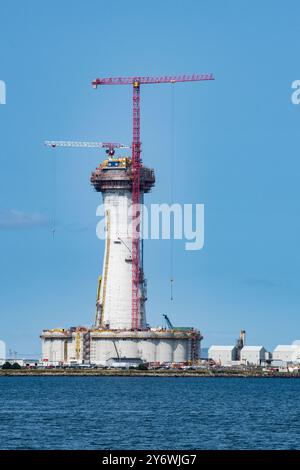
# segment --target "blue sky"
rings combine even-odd
[[[103,243],[96,238],[96,207],[100,200],[89,184],[90,173],[104,156],[96,150],[49,149],[43,146],[44,139],[131,141],[131,87],[108,87],[95,91],[90,86],[91,80],[99,76],[155,75],[212,72],[217,79],[212,82],[171,85],[145,86],[142,90],[142,135],[144,164],[156,168],[156,188],[147,198],[148,203],[171,202],[172,184],[176,203],[205,203],[205,248],[197,252],[186,252],[182,241],[174,241],[174,301],[170,302],[170,241],[145,241],[145,270],[148,281],[148,321],[153,325],[162,324],[162,313],[168,313],[175,325],[194,325],[203,331],[205,347],[213,343],[233,343],[241,327],[247,330],[249,343],[273,348],[277,343],[288,343],[300,337],[300,305],[299,194],[300,160],[298,146],[300,131],[300,107],[291,103],[291,82],[300,78],[297,51],[300,7],[298,2],[229,0],[112,2],[96,1],[20,1],[0,3],[0,77],[7,85],[7,105],[0,105],[1,160],[0,243],[0,338],[21,355],[38,355],[40,351],[39,334],[43,328],[91,323],[93,319],[97,279],[102,267]],[[56,233],[53,241],[49,220],[56,219]]]

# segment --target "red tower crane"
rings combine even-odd
[[[140,260],[140,235],[139,231],[140,209],[140,174],[141,160],[140,155],[141,151],[140,132],[140,84],[154,84],[199,81],[215,80],[212,74],[194,74],[192,75],[169,76],[151,77],[130,77],[98,78],[92,82],[93,89],[101,85],[133,85],[133,128],[132,151],[132,203],[133,205],[132,218],[136,223],[132,223],[132,312],[132,329],[136,331],[139,327],[140,309],[140,303],[139,286],[141,277]]]

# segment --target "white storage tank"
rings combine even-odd
[[[189,360],[190,358],[189,350],[191,347],[190,341],[187,339],[181,339],[179,340],[174,340],[174,345],[173,362],[179,363],[180,362],[185,362]]]
[[[116,342],[116,346],[119,356],[119,357],[134,358],[138,357],[138,343],[136,339],[118,339]],[[116,355],[116,350],[113,356],[115,357]]]
[[[149,362],[153,362],[157,361],[157,341],[154,339],[144,339],[139,342],[139,346],[138,351],[139,357],[141,357],[144,361]]]
[[[93,338],[91,342],[92,346],[91,347],[91,359],[95,364],[99,363],[100,364],[105,363],[107,359],[111,358],[116,356],[116,350],[115,352],[114,342],[109,338],[110,339],[103,338],[99,339],[97,338]]]
[[[66,357],[67,361],[68,362],[76,360],[76,342],[75,338],[72,337],[67,339],[67,359]]]
[[[166,339],[161,339],[159,340],[158,353],[158,361],[162,363],[163,362],[173,362],[173,349],[174,340]]]
[[[50,363],[54,363],[63,362],[64,360],[64,338],[59,338],[55,339],[51,339],[50,341],[49,356],[49,361]]]

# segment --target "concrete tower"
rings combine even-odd
[[[132,326],[132,239],[133,233],[131,216],[132,194],[132,182],[131,159],[126,157],[122,158],[110,158],[106,160],[92,173],[91,182],[95,190],[102,193],[103,199],[105,218],[106,236],[105,249],[99,299],[97,305],[96,327],[101,329],[122,330],[131,330]],[[146,284],[143,272],[143,266],[141,265],[141,274],[139,290],[140,306],[140,314],[138,330],[146,330],[146,314],[145,310],[146,292]],[[141,166],[140,183],[141,204],[145,193],[149,192],[153,186],[155,181],[154,171]],[[143,257],[141,255],[141,264]]]
[[[80,326],[65,329],[61,328],[47,329],[42,331],[42,359],[45,364],[66,364],[70,365],[82,363],[100,365],[108,365],[111,361],[119,363],[138,359],[151,364],[196,362],[199,358],[201,335],[200,331],[192,327],[175,327],[171,324],[166,328],[150,328],[146,321],[145,303],[146,299],[146,284],[143,271],[143,248],[141,244],[139,291],[139,315],[137,327],[133,327],[132,290],[133,273],[132,266],[133,223],[131,219],[132,189],[132,169],[131,158],[114,158],[110,155],[91,175],[91,182],[97,192],[101,192],[103,197],[106,235],[102,275],[97,294],[96,321],[92,328]],[[154,170],[141,166],[140,171],[140,202],[143,203],[144,194],[150,191],[155,182]],[[136,326],[136,317],[133,322]]]

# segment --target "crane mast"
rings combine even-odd
[[[132,154],[132,329],[137,330],[139,326],[140,308],[140,295],[139,295],[141,279],[143,275],[140,264],[140,183],[140,174],[141,160],[140,155],[141,151],[140,132],[140,85],[138,81],[133,82],[133,131]]]

